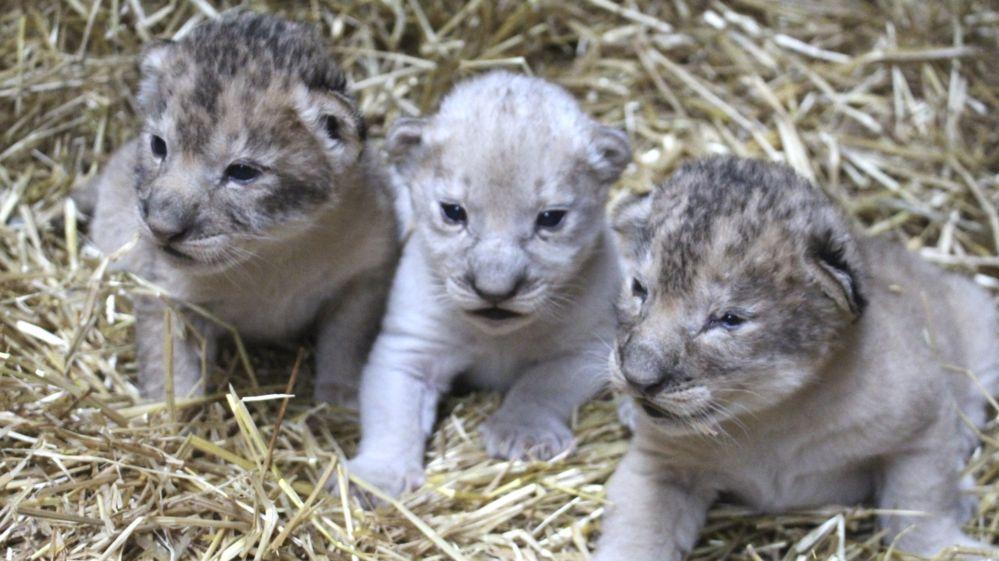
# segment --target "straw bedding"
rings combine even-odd
[[[104,261],[87,249],[82,221],[65,196],[71,187],[90,176],[134,131],[135,54],[144,41],[177,35],[224,7],[204,0],[145,3],[134,0],[7,1],[0,15],[0,551],[6,559],[584,559],[599,530],[606,480],[628,443],[607,398],[586,406],[574,421],[579,447],[573,456],[546,463],[507,463],[485,458],[475,427],[498,402],[497,396],[476,395],[448,400],[428,453],[429,484],[416,493],[369,513],[316,489],[331,478],[343,482],[341,460],[356,445],[357,429],[352,413],[310,402],[309,349],[246,349],[233,342],[221,358],[221,392],[197,402],[144,403],[137,396],[129,296],[156,288],[128,275],[107,273]],[[552,79],[570,89],[596,118],[627,129],[637,155],[620,188],[645,190],[687,158],[722,152],[786,161],[827,188],[870,232],[891,232],[928,259],[965,271],[990,289],[998,285],[999,80],[999,11],[992,1],[840,0],[626,1],[447,2],[438,0],[315,0],[296,6],[253,4],[320,26],[352,81],[376,138],[393,118],[429,109],[454,80],[487,68],[507,67]],[[692,559],[895,559],[899,555],[878,545],[872,510],[850,506],[769,517],[722,505],[714,509]],[[972,463],[982,507],[968,531],[993,540],[999,520],[999,431],[990,428]]]

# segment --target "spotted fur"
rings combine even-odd
[[[161,285],[170,297],[205,308],[252,340],[283,341],[313,335],[317,341],[317,394],[323,399],[352,400],[360,367],[377,325],[399,245],[390,199],[376,156],[365,149],[365,130],[355,102],[347,91],[345,75],[330,56],[326,42],[310,26],[248,11],[234,11],[195,26],[185,38],[151,44],[140,56],[139,106],[143,129],[137,138],[119,150],[103,172],[88,188],[98,195],[91,231],[96,245],[110,255],[138,233],[137,247],[123,256],[118,265]],[[137,298],[137,332],[141,381],[148,396],[163,395],[163,310],[159,300]],[[193,325],[203,332],[204,350],[193,337],[177,337],[174,365],[177,394],[203,390],[200,354],[212,354],[220,326],[192,317],[175,325]]]
[[[951,545],[982,547],[960,529],[972,505],[964,498],[961,470],[975,438],[962,419],[983,424],[986,398],[961,368],[969,369],[993,392],[999,379],[999,346],[995,308],[987,294],[963,278],[938,271],[887,240],[858,237],[845,216],[822,191],[784,166],[735,158],[714,158],[686,164],[648,197],[629,197],[616,209],[613,220],[629,277],[617,304],[620,323],[611,366],[613,383],[626,398],[622,417],[633,422],[635,441],[607,487],[610,505],[595,560],[602,561],[680,560],[694,545],[710,504],[724,493],[758,510],[771,511],[873,500],[884,510],[920,512],[926,515],[883,514],[880,521],[887,540],[904,551],[930,556]]]

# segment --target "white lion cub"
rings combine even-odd
[[[460,84],[444,99],[437,114],[425,119],[399,119],[385,141],[410,234],[392,288],[386,317],[363,374],[360,395],[362,436],[357,456],[348,464],[351,472],[394,496],[422,484],[425,441],[432,430],[439,398],[460,374],[475,386],[507,392],[503,405],[482,425],[481,434],[490,456],[547,459],[570,448],[574,440],[568,423],[571,413],[601,388],[607,367],[604,357],[614,326],[612,302],[620,275],[607,224],[604,209],[608,189],[631,159],[630,147],[624,133],[601,125],[583,113],[569,93],[543,80],[496,71]]]

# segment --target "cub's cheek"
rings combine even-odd
[[[579,261],[582,253],[582,248],[568,240],[560,240],[557,242],[545,243],[538,247],[533,248],[532,254],[534,259],[538,262],[542,263],[551,268],[562,268]]]

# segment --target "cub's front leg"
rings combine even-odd
[[[924,446],[888,457],[884,461],[883,481],[878,492],[878,504],[886,513],[880,516],[880,523],[886,534],[885,543],[894,543],[899,550],[928,557],[937,555],[947,548],[957,546],[998,554],[997,550],[966,535],[961,528],[969,514],[961,483],[960,469],[962,452],[959,446],[949,446],[952,442],[938,440],[935,445]],[[995,559],[995,555],[985,556],[962,556],[958,558]],[[917,515],[906,515],[899,511],[917,512]]]
[[[584,352],[566,355],[534,365],[522,373],[506,395],[500,408],[487,419],[479,429],[488,454],[497,458],[546,460],[572,447],[575,442],[569,424],[572,413],[599,391],[603,384],[605,363],[594,359]]]
[[[646,458],[633,444],[622,460],[608,484],[607,491],[608,504],[602,523],[602,534],[592,561],[681,561],[694,546],[705,520],[708,509],[715,497],[715,493],[698,484],[692,476],[685,476]]]
[[[361,371],[378,329],[383,314],[388,284],[384,272],[380,271],[378,275],[367,275],[353,282],[340,296],[338,303],[321,316],[317,343],[316,374],[314,397],[318,400],[353,407],[357,405]]]
[[[204,395],[209,367],[214,359],[217,346],[217,329],[202,319],[176,309],[171,310],[173,391],[174,398]],[[137,297],[134,304],[136,320],[136,340],[140,387],[144,397],[155,400],[163,400],[166,396],[166,322],[165,313],[168,308],[161,300],[147,297]]]
[[[382,333],[376,341],[362,376],[360,395],[360,415],[362,435],[357,455],[347,463],[349,472],[393,497],[421,486],[425,480],[423,461],[426,441],[432,430],[436,415],[436,408],[443,389],[435,384],[431,375],[440,356],[415,350],[419,339],[387,331]]]

